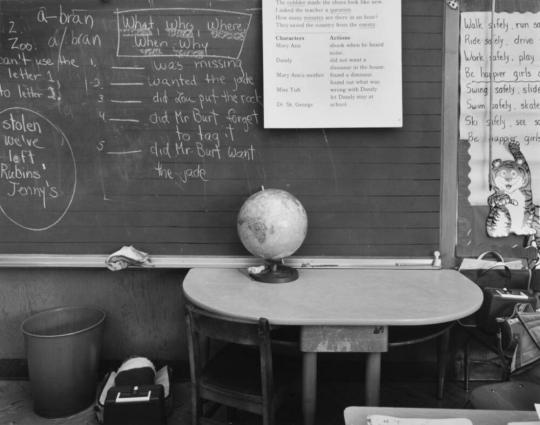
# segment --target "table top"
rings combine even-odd
[[[345,421],[345,425],[366,425],[366,417],[369,415],[384,415],[402,418],[429,418],[433,419],[454,418],[467,418],[471,420],[474,425],[506,425],[510,422],[539,421],[535,411],[515,411],[493,410],[453,409],[401,408],[352,406],[346,408],[344,413]]]
[[[194,268],[189,271],[184,280],[183,287],[185,296],[195,305],[220,314],[251,320],[266,317],[272,324],[295,325],[332,325],[337,326],[386,325],[422,325],[449,322],[474,313],[481,305],[483,298],[481,290],[470,280],[455,270],[368,269],[299,269],[299,278],[293,282],[274,284],[258,282],[252,279],[245,269],[209,268]]]

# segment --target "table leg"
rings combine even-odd
[[[450,334],[450,328],[448,328],[439,338],[437,342],[438,344],[437,351],[438,349],[438,363],[437,367],[438,371],[437,388],[437,398],[442,401],[444,394],[444,384],[446,376],[446,368],[448,361],[448,357]]]
[[[381,363],[381,353],[377,352],[366,353],[366,361],[365,398],[366,406],[377,406],[379,403],[380,381]]]
[[[302,383],[303,413],[304,425],[313,425],[315,421],[317,388],[317,353],[313,352],[303,352],[303,379]]]

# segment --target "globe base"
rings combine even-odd
[[[284,283],[293,281],[297,279],[299,275],[297,270],[291,267],[276,263],[272,263],[266,269],[259,273],[250,273],[250,275],[254,280],[266,283]]]

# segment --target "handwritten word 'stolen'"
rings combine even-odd
[[[10,112],[9,118],[2,121],[2,127],[4,130],[21,132],[26,133],[37,133],[41,134],[42,130],[39,122],[35,121],[26,121],[25,115],[21,115],[20,119],[15,118],[15,116]]]

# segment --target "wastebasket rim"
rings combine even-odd
[[[86,306],[66,306],[56,307],[49,309],[41,311],[32,315],[24,320],[21,325],[21,330],[24,334],[32,337],[45,338],[55,338],[69,336],[79,334],[90,330],[102,324],[106,317],[106,312],[99,308],[92,306]],[[73,332],[59,334],[53,335],[45,335],[37,333],[31,332],[25,329],[25,326],[29,321],[34,319],[39,316],[56,311],[65,310],[74,310],[77,309],[81,309],[92,310],[98,312],[102,316],[96,322],[91,325]]]

